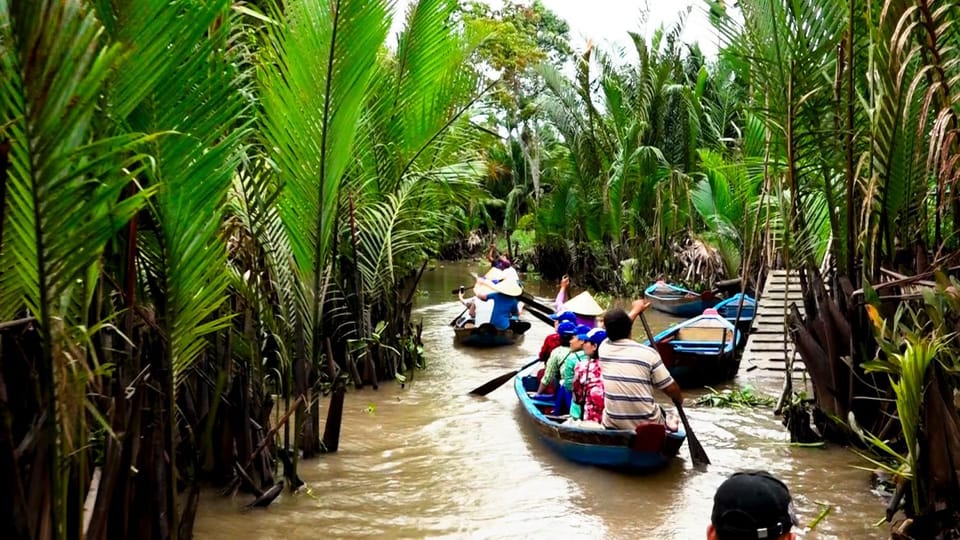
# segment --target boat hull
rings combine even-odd
[[[719,315],[725,318],[730,322],[735,325],[740,334],[741,338],[738,343],[738,347],[744,345],[746,340],[746,336],[750,331],[756,312],[757,304],[756,300],[748,295],[742,295],[739,293],[731,297],[720,302],[713,308],[717,310]],[[741,296],[743,299],[741,308]]]
[[[513,321],[510,328],[501,331],[490,324],[483,324],[477,327],[467,328],[454,328],[454,340],[455,344],[469,347],[486,348],[513,345],[519,340],[530,327],[530,323],[523,321]]]
[[[701,354],[677,352],[668,343],[656,346],[660,355],[675,381],[683,389],[697,388],[719,384],[733,379],[739,372],[740,358],[732,351],[721,354]]]
[[[704,314],[668,328],[655,336],[656,348],[663,362],[677,383],[682,388],[694,388],[706,385],[712,385],[727,381],[735,377],[739,370],[740,359],[735,350],[735,346],[740,340],[740,333],[733,325],[714,310],[706,310]]]
[[[640,451],[633,448],[637,444],[635,431],[629,430],[588,429],[559,423],[547,417],[543,411],[553,406],[552,402],[536,400],[530,397],[524,384],[524,377],[535,374],[540,364],[536,364],[515,376],[515,390],[524,415],[533,424],[539,438],[552,450],[572,462],[623,471],[640,473],[654,471],[667,465],[671,459],[677,455],[685,437],[682,427],[676,434],[668,432],[658,450],[650,451]]]
[[[680,317],[695,317],[716,303],[713,298],[672,285],[657,283],[649,286],[645,291],[645,296],[653,309]]]

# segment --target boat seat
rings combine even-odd
[[[645,422],[636,426],[635,430],[635,434],[631,442],[631,448],[636,451],[643,452],[659,452],[666,437],[666,430],[664,424],[657,422]]]
[[[679,329],[676,333],[676,341],[695,342],[701,342],[718,343],[723,337],[724,332],[726,332],[726,341],[732,341],[734,332],[727,328],[719,327],[687,327]]]

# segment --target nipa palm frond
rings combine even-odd
[[[225,326],[227,319],[213,317],[226,296],[229,274],[225,272],[226,248],[219,234],[225,197],[240,158],[239,143],[247,130],[243,122],[246,104],[242,98],[235,69],[229,62],[228,39],[230,27],[227,20],[219,19],[229,5],[227,0],[203,3],[182,2],[180,25],[194,27],[195,32],[182,32],[181,38],[194,37],[193,43],[177,45],[164,60],[170,64],[162,85],[152,88],[138,108],[131,113],[130,123],[145,130],[170,132],[156,140],[152,147],[157,167],[147,175],[155,185],[163,185],[155,205],[163,261],[164,325],[169,335],[170,357],[177,386],[206,343],[205,335]],[[152,58],[144,56],[128,64],[130,71],[119,75],[118,87],[125,88],[128,77],[146,68],[140,63],[151,64]],[[137,18],[143,15],[132,10],[126,14],[129,25],[139,28],[145,24]],[[153,44],[142,43],[137,35],[134,48],[153,50]]]
[[[296,2],[285,5],[283,14],[275,17],[283,23],[269,29],[260,82],[264,115],[262,129],[267,147],[283,186],[279,202],[282,219],[289,238],[304,294],[300,313],[303,326],[310,329],[306,336],[309,355],[316,360],[320,348],[312,341],[321,315],[321,274],[332,256],[333,225],[339,202],[339,192],[344,172],[351,160],[354,140],[378,54],[386,38],[390,23],[387,2],[380,0],[330,0],[317,2]]]
[[[146,201],[149,191],[117,202],[131,177],[140,161],[131,153],[141,136],[130,134],[98,139],[92,130],[92,120],[110,74],[119,57],[120,47],[101,47],[101,28],[96,19],[79,1],[14,2],[10,7],[10,19],[2,27],[11,33],[2,36],[2,83],[0,87],[3,135],[10,143],[9,190],[4,227],[3,267],[16,270],[3,276],[2,291],[5,316],[24,307],[40,319],[43,332],[49,332],[52,319],[64,315],[55,312],[59,295],[84,275],[101,255],[104,245]]]

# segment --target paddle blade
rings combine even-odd
[[[484,396],[503,385],[505,383],[515,377],[519,370],[515,370],[504,374],[470,391],[469,395]]]
[[[695,466],[703,466],[711,464],[710,460],[701,444],[691,429],[689,422],[681,405],[677,404],[677,411],[683,424],[686,434],[687,441],[691,456],[691,460]]]
[[[531,361],[520,368],[504,374],[476,388],[469,392],[469,395],[485,396],[514,377],[520,372],[536,364],[540,360],[535,358]]]

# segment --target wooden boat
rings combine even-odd
[[[744,341],[746,335],[749,331],[756,313],[757,303],[755,299],[748,295],[743,295],[738,293],[733,296],[718,303],[714,308],[720,316],[725,317],[730,323],[735,325],[740,334],[740,342]],[[742,307],[740,307],[741,301],[743,297]],[[738,308],[740,312],[738,320]],[[743,344],[738,342],[738,346]]]
[[[512,320],[510,328],[501,331],[491,324],[487,323],[476,326],[469,324],[454,329],[454,340],[457,345],[476,347],[493,347],[511,345],[517,342],[531,326],[530,322],[516,320]]]
[[[591,429],[562,423],[565,418],[554,418],[545,413],[553,408],[553,402],[535,399],[528,394],[528,389],[535,392],[537,383],[535,375],[541,364],[535,363],[515,375],[515,390],[524,414],[536,428],[538,436],[548,446],[566,459],[578,463],[631,472],[649,472],[663,467],[677,454],[685,438],[685,433],[681,427],[677,432],[667,432],[658,425],[649,427],[658,429],[642,430],[651,435],[642,439],[632,430]]]
[[[713,309],[707,309],[701,315],[670,327],[655,336],[656,346],[661,358],[673,377],[682,388],[688,388],[714,384],[731,379],[738,373],[740,360],[735,351],[735,347],[740,335],[732,323],[720,315]]]
[[[700,314],[705,309],[713,306],[716,302],[711,292],[699,293],[693,292],[676,285],[669,284],[661,280],[649,286],[645,291],[645,296],[651,303],[651,307],[659,311],[682,317],[692,317]]]

